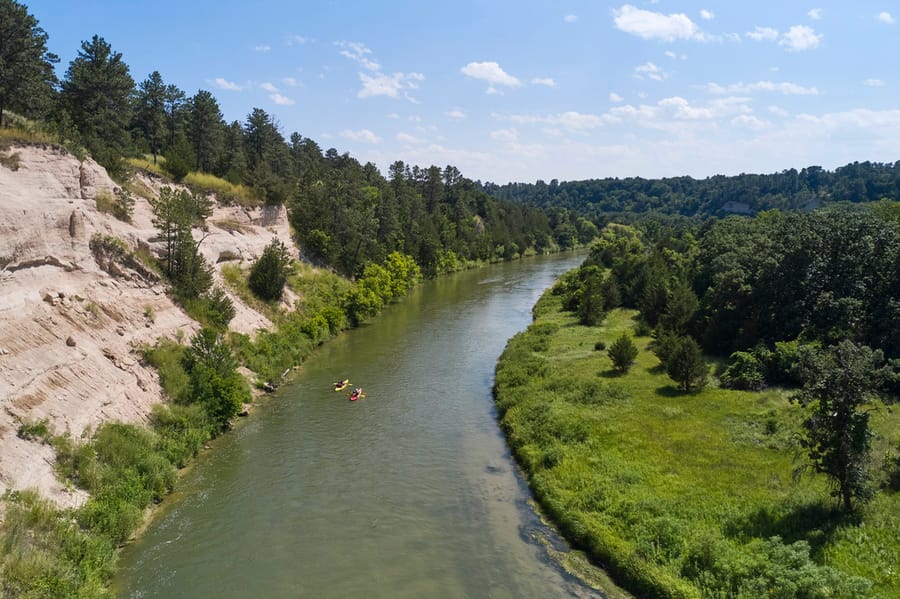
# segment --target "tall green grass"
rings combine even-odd
[[[633,367],[625,375],[615,371],[606,351],[597,351],[598,341],[609,345],[624,332],[634,331],[634,311],[616,310],[598,327],[581,327],[574,315],[561,311],[561,299],[548,293],[534,306],[535,324],[510,341],[496,369],[495,395],[503,430],[542,507],[570,540],[633,592],[655,597],[899,597],[900,589],[900,495],[886,489],[854,519],[840,514],[823,477],[810,475],[797,479],[793,474],[803,460],[792,441],[801,421],[801,410],[780,389],[759,393],[726,390],[712,386],[696,394],[680,393],[648,349],[650,337],[634,337],[640,353]],[[900,415],[881,408],[871,419],[877,435],[876,456],[890,451],[900,427]]]

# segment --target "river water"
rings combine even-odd
[[[582,255],[564,254],[492,266],[425,283],[369,324],[326,343],[297,370],[293,378],[197,462],[139,540],[124,550],[114,588],[121,598],[262,598],[329,597],[402,598],[449,597],[541,598],[602,596],[562,572],[534,537],[547,532],[528,505],[528,491],[518,475],[496,421],[491,392],[495,362],[510,337],[528,326],[532,305],[560,274],[580,263]],[[356,403],[332,389],[332,382],[347,377],[367,395]]]

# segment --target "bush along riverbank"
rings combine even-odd
[[[560,283],[537,302],[531,327],[509,341],[496,369],[495,395],[501,426],[540,506],[574,546],[581,549],[625,588],[643,596],[680,598],[719,597],[900,597],[900,495],[888,484],[869,501],[848,514],[829,495],[829,480],[811,471],[795,476],[807,459],[797,442],[805,413],[803,406],[790,400],[792,393],[777,389],[756,392],[722,389],[713,378],[705,385],[684,385],[661,365],[653,337],[636,335],[636,310],[613,309],[591,327],[575,313],[564,310],[565,294]],[[889,468],[900,416],[876,403],[869,412],[874,456],[883,457],[885,470]],[[706,367],[698,382],[711,373]]]
[[[280,280],[298,299],[290,312],[278,308],[282,290],[263,300],[252,287],[260,264],[265,264],[266,252],[248,272],[234,267],[225,277],[228,285],[241,297],[267,313],[275,324],[271,330],[260,331],[254,338],[226,330],[233,312],[221,294],[197,294],[192,298],[181,297],[205,325],[190,338],[162,338],[153,346],[143,348],[144,358],[156,368],[169,402],[155,406],[148,427],[113,422],[102,424],[88,441],[53,434],[45,421],[22,424],[18,435],[52,445],[56,453],[58,474],[71,486],[89,491],[89,498],[79,509],[61,510],[34,492],[11,492],[5,498],[5,513],[0,529],[0,597],[113,597],[107,586],[115,570],[117,548],[127,542],[144,521],[147,508],[163,499],[174,487],[178,470],[191,461],[207,442],[229,428],[231,421],[252,398],[251,386],[273,388],[291,367],[300,363],[314,348],[331,337],[377,314],[385,305],[404,296],[421,276],[413,259],[395,252],[381,264],[370,265],[356,282],[285,259],[273,241],[277,265],[263,278]],[[240,367],[252,375],[252,381],[239,374]],[[176,279],[174,293],[180,294]]]

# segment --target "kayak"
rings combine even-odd
[[[365,393],[362,393],[361,389],[357,389],[351,393],[349,397],[350,401],[355,401],[357,400],[365,397]]]
[[[344,379],[344,380],[334,383],[334,390],[337,392],[341,391],[347,388],[350,384],[350,380],[348,379]]]

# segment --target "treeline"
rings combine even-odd
[[[14,79],[0,73],[0,120],[15,122],[8,111],[39,120],[52,139],[78,151],[82,148],[120,179],[127,173],[129,157],[149,156],[151,168],[162,169],[178,182],[193,172],[209,174],[233,185],[248,188],[258,201],[286,205],[306,257],[349,276],[359,276],[368,263],[378,263],[395,250],[412,256],[428,276],[456,270],[471,262],[507,260],[521,255],[565,249],[592,239],[598,230],[592,223],[565,210],[550,211],[492,198],[453,166],[423,168],[394,162],[386,179],[372,163],[363,164],[333,148],[323,151],[314,140],[294,132],[286,139],[276,118],[261,108],[253,108],[244,121],[226,122],[215,95],[202,89],[191,95],[165,80],[157,70],[136,84],[123,57],[101,35],[85,41],[60,82],[52,69],[58,58],[46,50],[47,35],[25,6],[13,0],[0,0],[2,38],[17,42],[0,46],[0,61],[19,77]],[[235,199],[220,191],[218,201]]]
[[[688,216],[723,216],[731,213],[752,214],[771,209],[788,210],[809,210],[831,202],[851,202],[856,203],[900,198],[900,161],[892,163],[854,162],[830,171],[818,166],[809,166],[799,171],[793,168],[772,174],[742,174],[735,176],[718,175],[699,180],[688,176],[654,179],[637,177],[596,179],[560,182],[555,179],[549,182],[496,184],[486,183],[480,186],[495,198],[544,207],[556,206],[575,211],[600,223],[603,218],[619,220],[633,218],[633,214],[655,212]]]

